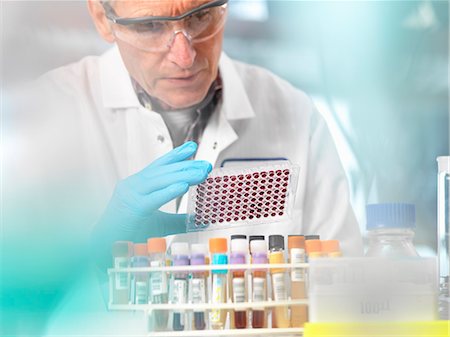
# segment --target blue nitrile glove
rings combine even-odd
[[[170,214],[158,211],[160,207],[172,200],[186,193],[191,185],[195,185],[204,181],[212,169],[212,165],[207,161],[187,160],[194,155],[197,149],[197,144],[193,142],[187,142],[154,161],[141,171],[118,182],[105,212],[94,229],[92,245],[98,262],[102,268],[111,264],[111,248],[113,242],[118,241],[144,242],[151,237],[161,237],[172,234],[182,233],[186,231],[186,214]]]

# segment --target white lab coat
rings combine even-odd
[[[327,125],[306,95],[278,77],[263,69],[231,60],[226,54],[221,54],[220,69],[224,89],[222,107],[210,118],[195,158],[210,161],[215,167],[219,167],[224,160],[232,158],[267,158],[284,157],[300,167],[300,172],[293,219],[284,223],[178,235],[171,239],[179,241],[207,242],[207,238],[235,234],[319,234],[324,239],[339,239],[345,255],[362,255],[362,239],[349,200],[348,184]],[[60,117],[64,126],[51,134],[60,138],[50,140],[46,143],[56,145],[70,138],[70,147],[62,146],[64,151],[73,150],[70,154],[78,153],[75,163],[95,178],[90,181],[97,187],[99,204],[105,206],[117,181],[135,173],[173,148],[168,130],[160,115],[141,106],[136,97],[128,74],[120,56],[119,50],[115,47],[99,57],[87,57],[77,63],[57,69],[45,75],[40,81],[53,98],[52,105],[56,112],[48,113],[48,120],[53,116]],[[45,166],[51,170],[66,172],[72,161],[63,160],[46,148],[44,152],[39,154],[39,161],[54,163]],[[171,202],[161,209],[170,212],[175,212],[175,202]],[[186,197],[178,210],[182,213],[186,208]]]

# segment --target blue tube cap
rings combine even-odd
[[[397,203],[384,203],[382,204],[370,204],[366,206],[367,222],[367,230],[389,228],[412,229],[416,227],[415,204]]]
[[[224,265],[228,264],[228,256],[225,254],[215,254],[213,255],[212,264],[215,265]],[[227,270],[213,270],[212,273],[217,274],[226,274],[227,272]]]

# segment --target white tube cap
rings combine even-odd
[[[189,244],[185,242],[176,242],[171,244],[171,254],[172,256],[183,255],[189,256]]]
[[[267,253],[267,245],[265,240],[252,240],[250,243],[250,250],[251,254],[258,253]]]
[[[231,253],[239,253],[248,254],[248,241],[245,239],[233,239],[232,241],[231,239],[230,247]]]
[[[205,244],[191,244],[191,251],[192,255],[201,254],[205,256],[208,256],[209,254],[208,246]]]

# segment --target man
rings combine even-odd
[[[41,237],[33,236],[31,241],[37,242],[34,256],[24,255],[24,263],[37,260],[54,265],[51,271],[74,265],[66,257],[69,250],[72,257],[79,253],[78,248],[88,235],[103,269],[111,263],[111,243],[116,240],[145,241],[148,237],[172,235],[171,240],[206,243],[209,237],[228,236],[236,232],[247,234],[319,234],[324,239],[340,239],[344,255],[360,255],[362,251],[361,237],[349,201],[347,182],[327,126],[306,95],[266,70],[231,60],[221,49],[227,8],[227,0],[88,1],[88,8],[99,34],[115,46],[101,57],[87,57],[76,63],[51,71],[39,80],[40,93],[25,101],[32,106],[26,112],[15,116],[21,124],[20,134],[24,136],[13,156],[25,158],[31,165],[18,165],[12,168],[16,180],[37,190],[36,196],[26,195],[27,211],[33,201],[39,215],[43,205],[48,207],[48,214],[67,217],[71,220],[41,221],[48,227]],[[202,182],[212,169],[231,159],[249,160],[284,158],[301,167],[292,221],[277,224],[185,234],[186,193],[189,187]],[[55,321],[74,331],[78,328],[85,328],[92,334],[91,326],[102,325],[96,333],[107,327],[117,334],[130,333],[132,324],[121,325],[112,312],[105,314],[101,325],[96,310],[79,325],[79,321],[69,308],[65,316],[71,323],[57,317]],[[85,298],[103,306],[102,300],[81,290]],[[67,297],[74,299],[76,311],[81,307],[76,301],[84,297],[80,294]],[[60,242],[54,251],[48,248],[53,241]],[[25,214],[19,201],[17,214]],[[43,228],[33,219],[33,228]],[[85,205],[92,206],[93,211],[83,209]],[[44,260],[41,247],[46,247]],[[14,192],[22,192],[14,185]]]
[[[246,233],[270,234],[275,230],[283,234],[297,233],[319,234],[324,238],[340,239],[345,254],[359,254],[362,250],[360,235],[348,198],[347,182],[326,125],[309,100],[304,94],[265,70],[233,61],[221,51],[227,6],[227,0],[125,1],[102,1],[88,0],[88,8],[101,38],[117,46],[101,57],[88,59],[58,71],[74,71],[74,77],[69,86],[90,86],[80,87],[81,99],[88,103],[91,117],[96,119],[93,129],[106,129],[110,136],[108,140],[111,151],[102,154],[112,157],[117,166],[117,185],[107,210],[95,230],[94,241],[105,261],[109,258],[109,248],[112,241],[122,239],[141,241],[148,237],[180,233],[184,232],[184,218],[159,212],[185,213],[187,197],[181,198],[191,186],[202,182],[211,170],[231,158],[286,158],[300,166],[300,175],[293,221],[274,227],[244,229]],[[229,235],[229,230],[176,236],[179,240],[204,241],[210,236]],[[92,143],[104,142],[104,136],[99,136]],[[107,121],[113,113],[117,115],[114,122]],[[181,145],[187,141],[194,141],[200,145],[189,143]],[[175,146],[182,147],[170,153]],[[194,161],[188,160],[191,156],[196,156]]]

